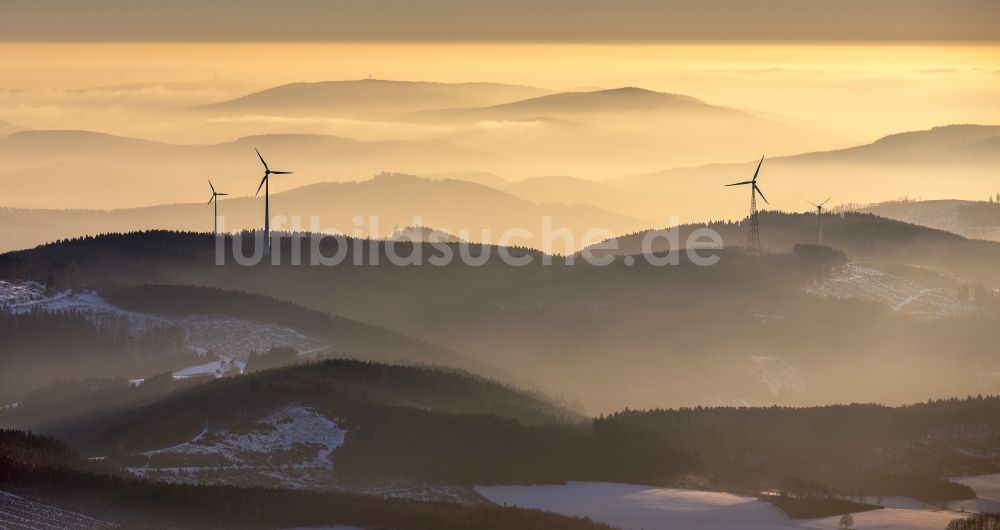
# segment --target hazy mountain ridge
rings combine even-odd
[[[970,146],[993,147],[992,139],[1000,135],[1000,126],[984,125],[945,125],[926,130],[905,132],[879,138],[871,143],[842,149],[802,153],[795,155],[764,157],[768,167],[790,163],[836,162],[841,163],[877,163],[894,161],[917,162],[940,162],[942,153],[949,154],[945,162],[964,161],[960,158],[967,153],[966,148]],[[680,167],[642,174],[637,174],[608,178],[607,183],[634,184],[644,180],[703,172],[717,172],[721,169],[727,171],[744,166],[745,163],[715,163],[702,166]],[[933,153],[926,149],[934,145]]]
[[[760,185],[771,205],[758,201],[758,208],[778,208],[786,210],[809,209],[807,201],[818,202],[831,195],[835,201],[861,203],[882,201],[889,197],[899,197],[901,189],[909,196],[938,196],[945,192],[954,197],[982,197],[995,192],[992,161],[1000,155],[1000,143],[989,140],[1000,131],[1000,126],[952,125],[889,136],[869,144],[841,150],[814,152],[788,156],[765,156],[760,175]],[[636,215],[651,219],[655,211],[679,216],[682,222],[706,220],[719,217],[707,211],[748,211],[748,199],[743,191],[723,188],[727,184],[751,177],[760,158],[741,163],[722,163],[676,168],[603,180],[611,186],[651,199],[635,205]],[[942,188],[943,175],[956,175],[948,180],[947,189]],[[808,187],[824,190],[814,195],[803,191]],[[711,197],[711,202],[689,200],[704,196]],[[940,137],[949,138],[941,146],[936,145]],[[850,190],[849,194],[840,197],[837,190]]]
[[[646,225],[644,221],[589,205],[561,204],[538,204],[485,185],[451,179],[436,180],[400,174],[381,174],[367,180],[352,182],[329,182],[306,185],[270,194],[272,216],[300,217],[299,230],[336,230],[350,235],[357,229],[363,235],[385,237],[397,226],[412,226],[418,218],[426,226],[441,229],[461,236],[460,231],[468,232],[464,239],[480,242],[487,236],[495,242],[505,231],[516,228],[532,230],[534,240],[517,242],[530,245],[539,245],[544,219],[550,217],[553,228],[569,228],[578,238],[591,229],[599,228],[625,234]],[[27,248],[53,240],[101,233],[153,229],[202,231],[211,229],[213,208],[204,204],[188,203],[115,210],[52,210],[0,209],[0,217],[14,229],[0,237],[0,249]],[[256,228],[263,223],[263,199],[259,197],[234,197],[219,201],[219,213],[224,219],[223,227],[227,231]],[[272,220],[274,229],[291,230],[290,220],[280,224]],[[575,252],[581,243],[574,246],[554,248],[559,252]],[[315,228],[310,225],[313,215],[321,223]],[[216,182],[218,191],[231,190]],[[361,216],[362,224],[355,224],[356,216]]]
[[[89,207],[108,208],[184,201],[207,194],[207,180],[212,179],[220,191],[238,195],[253,194],[263,169],[253,150],[258,147],[274,168],[295,171],[295,175],[272,183],[272,187],[300,185],[329,180],[332,167],[339,179],[364,178],[392,167],[406,167],[417,173],[441,171],[457,166],[473,166],[492,157],[482,152],[438,140],[402,141],[361,141],[325,135],[296,134],[251,136],[213,145],[187,145],[169,144],[86,131],[24,131],[0,140],[0,154],[7,160],[5,182],[15,194],[8,196],[6,205],[45,203],[49,207]],[[73,189],[82,186],[80,179],[93,189],[107,188],[115,192],[82,197],[73,195],[52,196],[53,186],[64,184]],[[83,164],[109,170],[110,178],[97,169],[80,176],[75,173],[73,164]],[[14,171],[29,170],[39,172],[39,178],[28,181],[19,180]],[[66,171],[50,174],[39,167],[53,168],[52,164],[67,164]]]
[[[873,213],[880,216],[948,231],[970,238],[987,240],[1000,242],[1000,204],[995,202],[951,200],[926,200],[924,201],[893,201],[856,208],[860,211]]]
[[[438,118],[451,119],[523,119],[572,117],[580,114],[595,113],[627,114],[639,112],[664,112],[668,111],[683,112],[698,112],[739,113],[728,109],[712,106],[691,96],[658,92],[635,87],[575,92],[562,92],[477,108],[453,108],[427,111],[408,115],[413,118],[422,119]]]
[[[604,208],[627,215],[633,210],[640,201],[640,197],[605,182],[594,181],[570,176],[540,176],[523,179],[508,183],[502,190],[535,203],[544,203],[589,205]]]
[[[421,82],[372,79],[293,83],[268,89],[227,101],[199,107],[203,111],[287,113],[305,113],[311,116],[330,114],[359,117],[375,113],[423,110],[448,106],[486,105],[545,94],[546,90],[527,86],[480,82],[458,83]]]
[[[10,135],[23,129],[11,123],[4,120],[0,119],[0,136]]]
[[[818,161],[887,162],[902,162],[908,164],[922,162],[990,162],[1000,157],[1000,147],[997,143],[1000,138],[1000,125],[957,124],[934,127],[928,130],[903,132],[883,137],[869,144],[833,151],[810,153],[782,158],[788,160],[814,162]]]

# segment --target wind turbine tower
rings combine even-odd
[[[272,174],[290,174],[293,172],[287,171],[282,171],[270,170],[266,162],[256,148],[255,150],[264,168],[265,172],[255,195],[259,195],[262,186],[265,190],[265,208],[264,231],[264,249],[265,255],[270,255],[269,208],[269,176]]]
[[[758,193],[763,201],[767,204],[770,204],[756,183],[757,178],[764,158],[763,155],[751,180],[725,185],[728,186],[736,186],[749,185],[751,190],[751,201],[749,221],[749,230],[747,248],[754,253],[761,253],[761,248],[756,200]]]
[[[833,197],[829,197],[822,202],[818,204],[806,201],[817,209],[818,227],[818,244],[822,246],[822,216],[823,206]]]
[[[212,195],[208,203],[209,204],[215,203],[214,206],[214,214],[213,219],[214,223],[213,228],[213,234],[218,234],[218,228],[217,226],[218,222],[218,196],[225,196],[229,194],[225,193],[217,192],[214,187],[210,180],[208,180],[212,193]]]

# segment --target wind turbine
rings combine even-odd
[[[214,218],[213,216],[214,224],[213,233],[217,235],[217,228],[218,214],[217,210],[218,206],[218,196],[225,196],[229,194],[226,193],[217,192],[209,179],[208,182],[212,191],[212,196],[208,202],[210,204],[215,203],[214,208]]]
[[[734,183],[725,186],[734,186],[751,185],[751,204],[749,222],[748,247],[752,252],[760,253],[761,249],[756,201],[756,195],[759,194],[766,204],[770,204],[756,183],[757,178],[764,158],[763,155],[751,180]]]
[[[829,197],[822,202],[818,204],[806,201],[817,209],[818,223],[818,244],[822,245],[822,214],[823,206],[833,197]]]
[[[254,148],[265,170],[262,180],[255,195],[259,195],[259,192],[262,187],[265,189],[265,209],[264,236],[265,254],[270,254],[269,214],[269,176],[272,174],[290,174],[293,172],[287,171],[276,171],[270,170],[266,162],[260,154],[258,149]]]

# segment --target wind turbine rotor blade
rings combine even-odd
[[[268,167],[262,156],[259,152],[259,150],[255,148],[255,150],[266,171],[269,171]]]
[[[218,193],[215,195],[220,196],[226,196],[230,194],[226,193]]]
[[[208,179],[208,182],[213,193],[214,195],[215,191],[214,187],[210,179]]]
[[[764,195],[760,189],[755,183],[752,188],[760,195],[760,197],[766,202],[764,203],[769,204],[769,202]]]
[[[742,181],[744,182],[739,182],[725,185],[726,187],[753,184],[753,181]]]
[[[755,181],[758,176],[764,157],[763,155],[755,171],[752,181]]]
[[[259,192],[267,180],[268,176],[269,175],[265,174],[261,181],[259,186],[255,194],[255,195],[259,195]]]
[[[826,204],[832,197],[829,197],[821,203],[820,204],[819,206],[822,206]]]
[[[817,204],[810,202],[812,201],[806,201],[807,203],[812,205],[813,206],[818,208],[822,206]]]
[[[271,174],[291,174],[294,172],[288,171],[270,171]]]

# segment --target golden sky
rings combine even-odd
[[[0,43],[0,89],[80,89],[123,84],[199,81],[217,79],[243,81],[262,89],[290,82],[367,78],[452,82],[485,81],[533,85],[554,90],[600,87],[640,86],[649,89],[690,95],[717,105],[746,109],[826,133],[845,143],[870,140],[889,133],[952,123],[1000,123],[1000,46],[989,44],[940,44],[786,43],[645,43],[639,44],[409,43]],[[21,101],[14,108],[0,109],[0,118],[27,126],[58,128],[58,108]],[[205,93],[203,102],[241,94]]]
[[[1000,6],[995,0],[613,0],[243,0],[239,2],[195,0],[154,1],[150,0],[4,0],[0,5],[0,40],[15,41],[460,41],[550,42],[621,41],[995,41],[1000,39]]]

